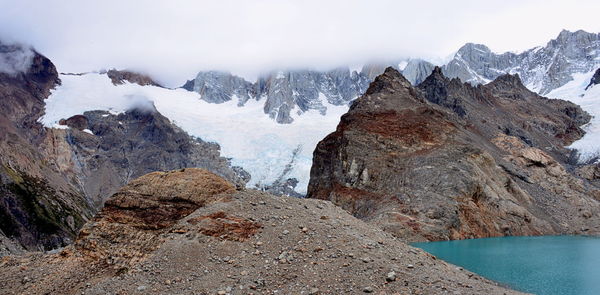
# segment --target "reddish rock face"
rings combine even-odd
[[[119,71],[114,69],[108,71],[107,74],[111,80],[113,84],[118,85],[123,84],[127,82],[144,86],[150,85],[152,86],[163,87],[156,82],[149,76],[134,72],[128,71]]]
[[[600,206],[591,196],[593,183],[568,173],[569,152],[563,146],[582,136],[583,132],[579,127],[591,118],[577,106],[565,101],[547,99],[527,90],[516,76],[505,75],[487,85],[475,87],[445,78],[437,68],[419,87],[414,87],[396,71],[390,68],[373,82],[366,94],[357,100],[342,118],[337,130],[319,143],[315,151],[308,194],[310,198],[328,199],[355,215],[410,241],[458,239],[510,235],[529,235],[571,233],[600,229],[590,229],[591,219],[597,220]]]
[[[82,131],[80,130],[88,129],[89,122],[88,121],[87,117],[86,117],[82,115],[76,115],[64,120],[66,119],[61,119],[59,122],[60,125],[68,126],[68,127],[76,129]]]

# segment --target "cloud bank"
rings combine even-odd
[[[532,0],[479,1],[467,0],[445,1],[339,0],[279,0],[159,1],[68,1],[0,0],[0,36],[30,44],[53,60],[61,72],[81,72],[106,68],[126,68],[147,73],[170,86],[177,85],[194,76],[197,71],[210,69],[231,71],[247,77],[275,68],[294,67],[329,68],[342,65],[354,65],[373,60],[406,57],[422,57],[433,60],[445,57],[467,42],[484,43],[495,51],[520,50],[543,44],[558,34],[562,29],[600,31],[597,13],[600,9],[600,1],[583,1]]]

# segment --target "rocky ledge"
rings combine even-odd
[[[517,76],[505,75],[486,85],[475,87],[444,77],[439,67],[418,87],[414,87],[396,70],[389,68],[372,83],[364,96],[355,101],[334,132],[319,143],[315,151],[308,192],[310,198],[330,200],[356,216],[405,240],[414,241],[458,239],[513,235],[573,234],[597,234],[600,230],[600,191],[595,172],[597,167],[574,167],[573,154],[564,147],[585,134],[579,127],[589,121],[591,117],[571,102],[544,98],[526,89]]]
[[[271,294],[317,294],[368,293],[387,294],[398,293],[421,294],[516,294],[474,274],[443,262],[420,250],[406,245],[392,236],[361,221],[327,201],[274,196],[254,190],[236,190],[235,186],[216,175],[201,169],[187,169],[168,172],[155,172],[136,179],[110,198],[101,212],[83,228],[74,244],[52,254],[32,253],[22,256],[5,256],[0,261],[0,290],[7,294]]]

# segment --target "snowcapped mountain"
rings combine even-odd
[[[153,108],[191,136],[219,144],[222,156],[230,158],[232,165],[241,167],[252,175],[247,186],[268,189],[275,185],[290,185],[291,193],[295,187],[295,191],[302,194],[306,192],[312,159],[312,153],[318,141],[335,129],[341,115],[347,111],[348,107],[346,103],[332,104],[322,92],[317,103],[326,110],[326,115],[315,107],[308,108],[300,115],[296,112],[289,113],[292,124],[281,124],[265,115],[265,102],[270,98],[263,96],[246,100],[241,108],[238,104],[243,100],[239,92],[222,92],[226,94],[210,98],[225,100],[221,103],[210,103],[199,94],[182,89],[170,89],[149,85],[144,86],[132,83],[114,84],[106,73],[91,73],[82,75],[59,75],[62,83],[53,90],[50,96],[45,102],[45,115],[39,120],[48,128],[64,128],[59,121],[88,111],[103,110],[115,114],[121,114],[131,109],[148,107]],[[214,88],[204,87],[213,91],[204,93],[217,93]],[[272,78],[283,82],[285,78]],[[236,79],[222,77],[217,79]]]
[[[232,165],[241,167],[252,175],[248,185],[269,190],[277,187],[278,192],[289,194],[306,193],[313,151],[319,140],[335,129],[341,115],[345,113],[352,101],[366,91],[370,81],[390,65],[400,71],[415,86],[431,74],[435,65],[420,59],[405,59],[386,63],[366,64],[360,71],[341,68],[328,71],[302,70],[273,71],[260,77],[253,82],[226,72],[212,71],[201,72],[180,89],[167,89],[155,86],[126,83],[117,86],[106,74],[90,74],[79,76],[61,76],[62,83],[46,102],[46,114],[42,121],[46,127],[56,126],[60,120],[86,111],[103,110],[119,113],[128,110],[135,104],[152,103],[159,112],[193,137],[220,144],[222,155],[231,159]],[[585,74],[586,84],[600,63],[600,39],[598,34],[564,31],[544,47],[535,48],[519,54],[512,53],[494,54],[485,45],[467,44],[461,48],[450,62],[442,67],[445,74],[474,84],[487,82],[505,73],[517,73],[529,89],[558,98],[568,99],[583,104],[585,109],[594,114],[593,109],[588,110],[580,99],[581,93],[551,92],[567,85],[574,75]],[[583,143],[575,142],[573,147],[582,148]],[[594,153],[586,150],[582,154]]]
[[[370,82],[364,74],[344,68],[339,68],[325,72],[307,70],[287,71],[276,71],[258,78],[256,82],[252,83],[229,73],[212,71],[200,72],[195,79],[185,84],[183,88],[199,93],[202,100],[212,103],[221,103],[233,101],[239,106],[244,106],[249,100],[262,101],[264,105],[264,111],[270,118],[274,119],[279,123],[292,123],[294,114],[299,115],[314,110],[323,115],[327,114],[327,105],[341,106],[346,105],[365,91]]]
[[[397,62],[374,64],[370,64],[363,66],[361,71],[351,70],[346,67],[342,67],[328,71],[300,70],[275,71],[260,77],[253,83],[239,77],[226,72],[212,71],[199,72],[195,79],[188,81],[182,88],[199,93],[201,98],[208,102],[217,104],[232,101],[242,108],[249,100],[263,101],[265,114],[279,123],[288,124],[294,122],[293,113],[299,116],[313,109],[323,115],[327,114],[327,104],[338,106],[347,105],[353,100],[364,93],[372,80],[384,71],[386,67],[391,66],[402,72],[412,84],[418,84],[430,75],[435,65],[420,59],[409,59]]]
[[[456,77],[472,84],[485,84],[505,73],[518,74],[528,88],[543,95],[547,94],[553,90],[566,84],[573,79],[572,75],[578,73],[586,73],[596,69],[600,64],[600,34],[590,33],[581,30],[574,32],[563,30],[556,39],[549,41],[545,47],[536,47],[518,54],[510,52],[499,54],[494,53],[485,45],[469,43],[459,49],[452,60],[442,67],[444,74],[452,78]]]

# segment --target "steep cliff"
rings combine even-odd
[[[4,64],[0,76],[0,230],[7,239],[0,239],[0,252],[9,250],[14,251],[22,248],[30,250],[49,249],[65,245],[70,242],[84,222],[91,216],[93,209],[82,193],[49,164],[51,160],[47,158],[39,147],[46,135],[45,129],[37,121],[44,111],[44,100],[49,94],[51,89],[60,83],[55,67],[48,59],[26,46],[0,44],[0,56]]]

